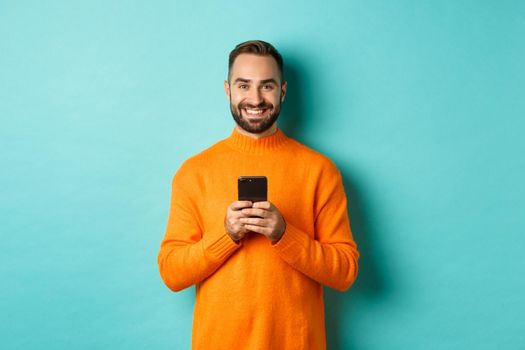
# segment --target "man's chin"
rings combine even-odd
[[[258,121],[251,121],[243,118],[240,123],[237,123],[242,129],[248,132],[253,133],[260,133],[264,132],[269,129],[272,125],[274,123],[269,123],[269,119],[262,119]]]
[[[264,123],[268,121],[269,118],[267,116],[266,118],[262,117],[254,117],[250,118],[243,118],[243,121],[246,123],[253,125],[259,125]]]
[[[244,124],[238,124],[242,129],[248,132],[256,134],[264,132],[270,128],[271,126],[270,124],[270,127],[263,127],[263,126],[259,124],[254,125],[254,124],[248,124],[242,123]]]

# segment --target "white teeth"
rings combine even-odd
[[[262,114],[264,110],[262,109],[245,109],[248,114],[253,115],[257,115]]]

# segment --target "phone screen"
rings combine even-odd
[[[254,202],[263,201],[267,201],[267,180],[266,176],[240,176],[238,179],[238,201],[245,200]]]

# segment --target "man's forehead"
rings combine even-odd
[[[266,55],[264,56],[252,54],[241,54],[235,59],[231,70],[232,78],[241,77],[247,79],[257,78],[258,80],[274,78],[279,75],[279,71],[277,63],[273,57]]]

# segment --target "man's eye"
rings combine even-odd
[[[245,84],[242,84],[238,86],[240,87],[238,88],[242,89],[246,89],[249,87]]]
[[[273,85],[269,84],[268,85],[264,85],[263,87],[265,90],[269,90],[273,89]]]

